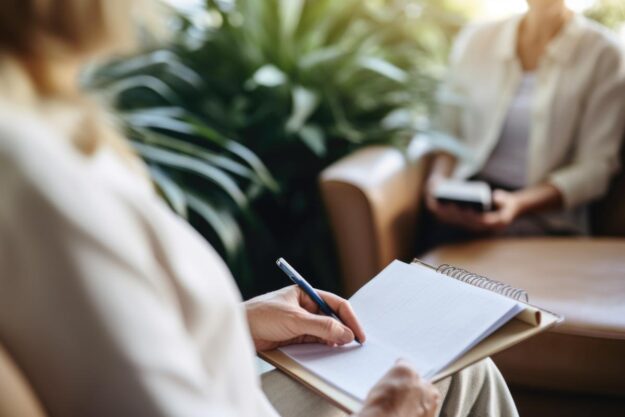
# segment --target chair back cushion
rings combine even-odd
[[[620,236],[625,237],[625,142],[621,147],[620,153],[621,169],[619,173],[612,181],[608,194],[602,199],[593,205],[591,221],[593,234],[605,236]]]
[[[24,376],[10,356],[6,349],[0,343],[0,417],[13,417],[17,416],[42,417],[46,416],[40,403],[36,397],[30,385],[27,381]]]

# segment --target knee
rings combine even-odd
[[[476,387],[482,387],[498,383],[501,378],[500,374],[495,364],[490,358],[486,358],[462,370],[458,376],[468,382],[469,386]]]
[[[277,369],[273,369],[262,373],[260,376],[262,386],[271,386],[277,384],[281,384],[285,383],[284,381],[288,380],[288,377],[283,373]]]
[[[449,381],[449,388],[440,416],[472,415],[489,416],[493,415],[502,416],[518,416],[514,403],[501,374],[491,359],[485,359],[468,367],[454,375]]]

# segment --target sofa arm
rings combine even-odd
[[[362,149],[338,161],[324,170],[320,178],[321,191],[335,239],[343,280],[344,295],[350,296],[394,259],[410,259],[414,254],[416,232],[421,190],[428,167],[430,148],[425,137],[414,138],[406,151],[389,146],[373,146]]]

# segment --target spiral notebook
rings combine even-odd
[[[367,334],[367,342],[362,345],[355,343],[341,347],[330,347],[319,344],[292,345],[275,351],[260,353],[261,357],[326,398],[345,411],[354,412],[358,410],[371,387],[387,372],[398,358],[408,359],[423,377],[435,382],[484,358],[520,342],[562,321],[560,316],[529,304],[527,295],[524,291],[470,272],[447,265],[435,268],[415,260],[412,264],[394,261],[349,299]]]

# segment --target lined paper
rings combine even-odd
[[[367,342],[362,346],[354,342],[347,346],[334,348],[319,344],[289,346],[280,349],[308,370],[337,388],[360,400],[364,400],[368,392],[399,358],[407,358],[423,377],[430,378],[515,316],[523,309],[522,305],[514,300],[452,279],[420,265],[411,265],[395,261],[356,293],[350,301],[367,334]]]

